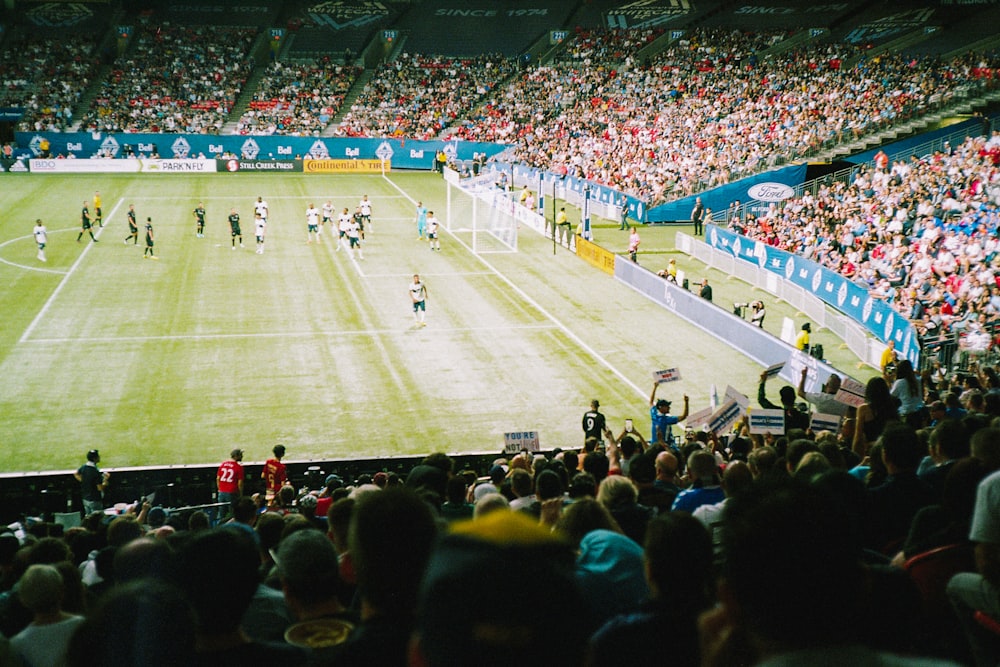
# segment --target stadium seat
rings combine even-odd
[[[975,621],[983,628],[998,639],[1000,639],[1000,621],[985,612],[977,610],[974,614]]]
[[[975,572],[974,552],[971,544],[952,544],[924,552],[913,556],[904,563],[904,569],[915,582],[923,600],[926,611],[933,616],[950,609],[945,590],[948,582],[954,574],[961,572]]]
[[[926,627],[935,629],[927,638],[928,644],[940,655],[952,655],[964,649],[965,644],[960,625],[947,596],[946,589],[949,581],[956,573],[976,571],[973,546],[967,543],[961,543],[944,546],[915,555],[903,564],[904,569],[915,583],[921,597]]]

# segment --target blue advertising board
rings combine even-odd
[[[24,109],[19,107],[0,107],[0,122],[17,122],[24,116]]]
[[[775,183],[794,187],[804,182],[808,165],[802,164],[789,166],[759,174],[726,184],[698,194],[683,198],[651,208],[648,212],[647,222],[658,222],[687,221],[694,206],[696,197],[700,197],[705,207],[716,212],[725,211],[733,201],[748,202],[752,200],[749,190],[758,184]]]
[[[601,203],[627,207],[629,217],[641,223],[668,222],[688,220],[695,201],[695,196],[683,198],[651,208],[646,201],[623,193],[613,188],[570,176],[561,176],[522,164],[499,163],[494,163],[495,170],[506,171],[517,177],[526,176],[529,183],[537,183],[539,171],[544,174],[544,192],[546,196],[551,193],[551,185],[555,180],[560,187],[581,194],[589,186],[592,200]],[[758,184],[775,183],[794,187],[804,182],[807,166],[803,165],[792,165],[736,181],[699,194],[705,206],[715,211],[724,211],[735,199],[746,203],[753,198],[747,192]]]
[[[455,160],[471,160],[474,153],[484,153],[489,157],[503,150],[506,146],[491,143],[456,141],[418,141],[405,139],[339,138],[233,135],[169,134],[17,132],[14,137],[20,147],[27,147],[35,158],[40,154],[39,146],[43,139],[49,139],[51,156],[66,155],[88,158],[101,155],[119,158],[127,155],[130,150],[133,156],[148,157],[154,152],[163,158],[218,157],[226,153],[252,160],[291,159],[309,156],[319,159],[376,159],[389,161],[393,169],[431,169],[436,152],[442,150]]]
[[[806,290],[863,326],[878,339],[884,342],[895,340],[897,353],[918,365],[920,352],[917,334],[911,323],[888,303],[873,298],[866,287],[853,282],[844,276],[815,262],[737,234],[729,230],[711,224],[706,226],[705,242],[714,248],[747,262],[757,265]]]

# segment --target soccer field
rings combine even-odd
[[[506,431],[537,430],[542,448],[581,446],[580,416],[597,397],[616,431],[628,416],[648,432],[647,402],[654,369],[680,367],[683,380],[660,388],[662,397],[677,399],[689,392],[692,412],[707,406],[711,383],[753,391],[760,367],[600,272],[530,230],[521,229],[518,253],[474,255],[469,232],[443,233],[440,254],[417,240],[413,213],[418,198],[444,220],[447,193],[439,175],[402,173],[386,176],[240,175],[6,175],[0,193],[0,434],[0,472],[77,468],[89,448],[100,448],[105,467],[218,462],[236,445],[245,448],[247,461],[264,460],[275,443],[288,446],[288,460],[498,451]],[[336,210],[355,207],[365,193],[373,203],[373,226],[364,245],[364,261],[337,251],[328,229],[322,245],[306,244],[305,208],[331,200]],[[141,225],[149,215],[155,228],[157,261],[143,260],[143,243],[124,245],[127,206],[134,203]],[[102,192],[105,225],[96,244],[77,240],[81,204],[97,191]],[[427,327],[415,327],[407,288],[417,272],[428,286]],[[253,205],[259,195],[270,204],[265,253],[254,254]],[[37,262],[31,230],[39,216],[49,229],[48,262]],[[231,250],[227,216],[231,207],[240,209],[245,249]],[[202,200],[208,212],[205,238],[196,238],[193,210]]]

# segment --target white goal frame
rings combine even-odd
[[[450,233],[472,232],[472,249],[475,254],[509,253],[518,251],[518,222],[515,211],[516,203],[513,194],[500,189],[495,182],[495,174],[485,174],[478,177],[461,180],[457,172],[448,169],[445,174],[447,191],[445,227]],[[471,199],[471,211],[468,218],[461,214],[456,201],[459,197]]]

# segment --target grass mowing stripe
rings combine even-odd
[[[39,312],[26,329],[20,338],[18,342],[23,343],[27,341],[36,327],[41,321],[48,311],[54,301],[88,253],[92,244],[88,243],[79,256],[74,262],[59,283],[56,288],[43,305]],[[121,197],[107,217],[108,224],[125,200]],[[97,236],[100,236],[104,226],[98,229]]]
[[[34,338],[25,342],[35,345],[79,343],[109,343],[175,341],[187,340],[196,341],[200,340],[294,338],[361,336],[385,336],[406,334],[409,330],[391,329],[363,329],[361,330],[344,330],[297,332],[275,332],[220,334],[184,334],[157,336],[89,337],[83,338]],[[464,333],[521,330],[541,330],[558,329],[557,324],[538,324],[536,325],[514,325],[495,327],[456,327],[434,328],[435,333]]]
[[[557,318],[515,284],[505,275],[483,257],[474,253],[470,247],[453,233],[442,226],[443,230],[505,283],[515,293],[537,310],[545,317],[555,324],[557,328],[572,340],[593,359],[609,370],[624,383],[631,388],[640,396],[646,397],[646,391],[637,385],[616,367],[572,331]],[[390,179],[383,174],[384,178],[416,206],[416,201]]]

